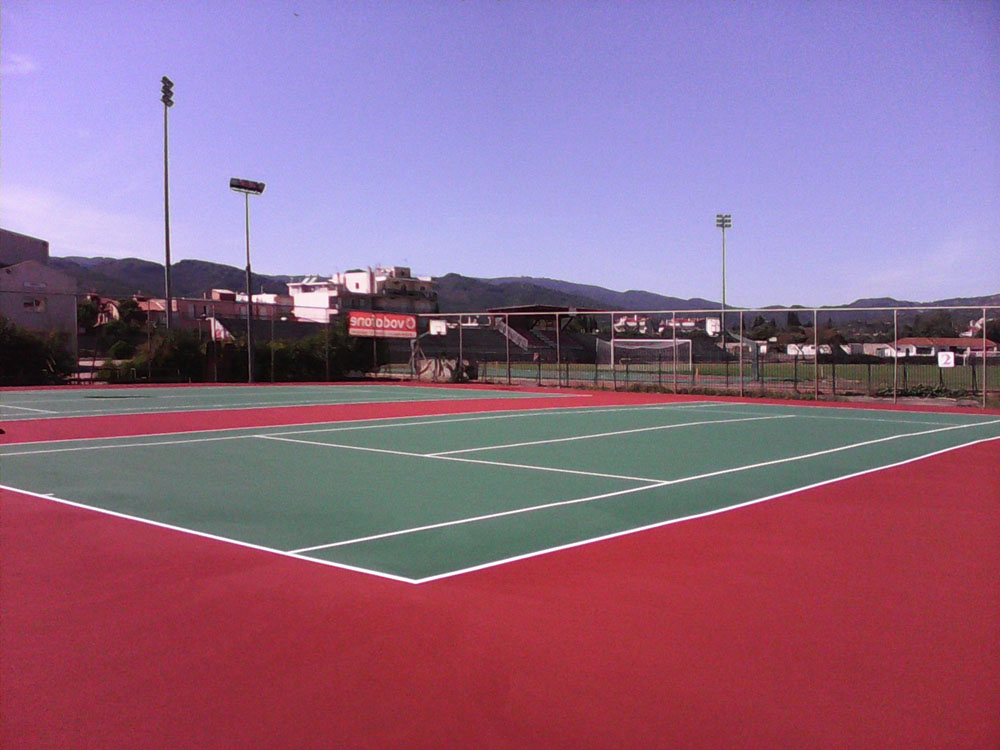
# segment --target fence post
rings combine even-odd
[[[557,387],[562,387],[562,374],[561,367],[562,363],[561,354],[561,348],[560,325],[559,313],[555,313],[555,320],[556,342],[556,351],[557,359],[556,363],[557,383]]]
[[[610,350],[610,363],[612,372],[613,390],[617,392],[617,371],[615,357],[615,333],[614,312],[611,312],[611,319]]]
[[[740,384],[739,389],[740,397],[744,397],[744,369],[743,354],[744,332],[744,312],[741,310],[739,314],[739,374]]]
[[[597,322],[597,317],[594,318],[595,326],[595,345],[594,382],[594,386],[597,388],[599,371],[600,361],[599,338],[599,325]]]
[[[898,308],[893,308],[893,327],[894,331],[893,340],[893,403],[896,404],[898,396],[897,391],[898,365]]]
[[[151,343],[151,312],[149,304],[147,302],[147,319],[146,323],[147,335],[147,382],[151,382],[151,365],[153,354]]]
[[[724,306],[723,306],[720,313],[720,331],[725,374],[725,379],[724,383],[726,392],[728,393],[729,387],[729,373],[728,354],[726,340],[726,314]]]
[[[987,329],[987,311],[984,305],[982,312],[983,312],[982,339],[982,357],[983,367],[982,390],[982,408],[986,408],[987,402],[988,380],[988,375],[987,364],[988,360],[986,347],[987,341],[986,331]]]
[[[819,378],[820,374],[819,365],[818,325],[818,311],[814,308],[813,313],[814,343],[814,399],[819,401]]]
[[[673,372],[673,392],[676,396],[677,390],[677,368],[678,364],[677,347],[676,311],[672,311],[672,330]]]
[[[505,332],[505,341],[507,380],[507,384],[511,385],[511,371],[510,348],[510,338],[509,315],[505,314],[504,318]]]

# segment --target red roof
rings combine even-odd
[[[913,337],[899,339],[897,343],[900,346],[938,347],[936,348],[947,347],[981,350],[983,346],[983,341],[981,337]],[[986,344],[987,348],[997,348],[997,343],[987,339]]]

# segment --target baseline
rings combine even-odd
[[[44,494],[0,484],[0,489],[11,492],[127,520],[208,539],[300,560],[305,560],[355,572],[371,574],[378,577],[405,583],[417,583],[414,579],[385,572],[333,561],[298,556],[285,551],[210,533],[166,523],[58,497],[52,494]]]

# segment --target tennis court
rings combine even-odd
[[[3,503],[0,632],[4,669],[2,745],[14,747],[328,747],[731,747],[996,747],[1000,664],[994,641],[1000,621],[1000,461],[1000,413],[979,410],[882,408],[570,390],[367,385],[92,388],[15,390],[0,393],[0,497]]]
[[[411,582],[421,582],[741,506],[1000,436],[1000,418],[976,415],[897,413],[879,415],[858,410],[707,402],[589,408],[553,408],[199,432],[37,444],[6,445],[0,450],[6,487],[342,567]]]

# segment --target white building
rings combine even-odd
[[[413,276],[409,267],[394,266],[371,269],[353,269],[328,277],[311,276],[288,284],[289,293],[293,301],[293,314],[300,319],[325,322],[347,310],[373,310],[409,313],[437,313],[437,294],[435,282],[431,277]]]
[[[806,358],[815,358],[816,354],[816,346],[813,344],[789,344],[786,349],[787,356],[800,356]],[[818,347],[820,355],[828,355],[832,354],[832,349],[830,345],[822,344]]]

